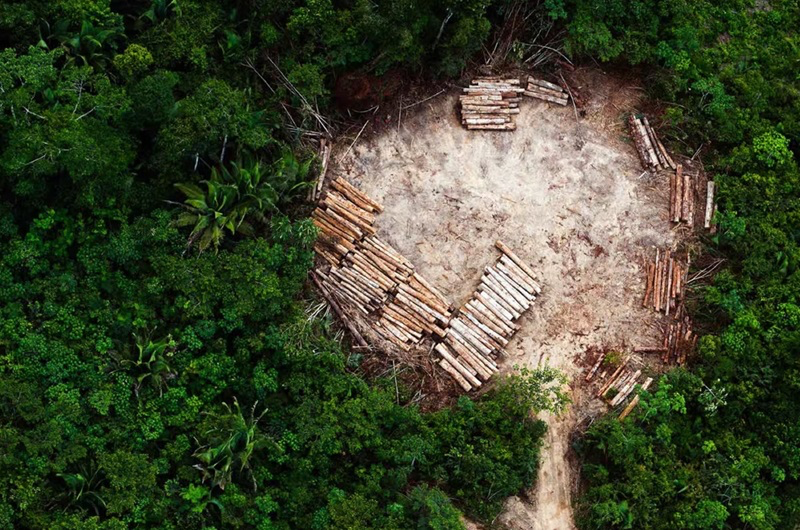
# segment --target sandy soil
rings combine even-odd
[[[461,129],[456,111],[457,91],[452,91],[419,106],[413,116],[404,117],[399,131],[393,126],[356,144],[337,170],[386,206],[376,223],[382,236],[408,257],[422,274],[460,306],[476,287],[484,267],[495,260],[494,240],[502,239],[539,272],[545,292],[521,321],[522,328],[510,344],[504,370],[519,365],[558,367],[573,379],[578,375],[581,356],[591,346],[622,348],[659,342],[654,315],[640,307],[644,281],[641,256],[653,245],[669,245],[671,236],[665,210],[665,191],[642,175],[633,147],[624,141],[622,113],[635,103],[635,92],[596,71],[582,74],[592,88],[585,118],[578,124],[571,106],[562,108],[534,100],[524,100],[516,132],[477,132]],[[509,500],[500,521],[513,529],[563,530],[573,528],[571,504],[577,478],[569,462],[570,438],[577,421],[600,406],[576,393],[574,406],[562,418],[544,417],[550,427],[536,486],[526,494]]]

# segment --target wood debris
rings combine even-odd
[[[629,365],[629,361],[626,357],[614,370],[605,382],[601,384],[596,396],[602,399],[612,408],[621,405],[635,391],[642,373],[640,369],[635,370]],[[600,352],[584,380],[590,382],[607,356],[606,352]],[[629,404],[625,410],[623,418],[629,414],[638,401],[638,396],[635,396],[632,401],[633,405]],[[649,376],[640,387],[646,390],[651,384],[653,380]],[[602,382],[608,372],[603,370],[597,378]]]
[[[716,227],[713,224],[714,215],[716,211],[715,192],[715,182],[711,180],[707,180],[707,185],[706,204],[705,211],[704,228],[714,231]]]
[[[640,396],[637,394],[629,403],[620,415],[618,419],[621,421],[625,419],[633,410],[638,404],[640,400]],[[647,390],[653,382],[653,377],[648,377],[642,385],[640,390]]]
[[[321,137],[319,141],[319,158],[321,166],[319,175],[314,185],[309,190],[308,199],[311,203],[319,200],[324,184],[332,149],[332,144],[326,137]]]
[[[569,98],[568,92],[562,86],[529,76],[527,87],[523,94],[527,96],[558,104],[563,106],[567,105]]]
[[[512,130],[516,129],[515,117],[520,111],[519,107],[520,95],[524,90],[520,85],[519,79],[505,79],[495,76],[487,76],[474,79],[469,87],[463,89],[463,93],[460,97],[462,123],[468,130]]]
[[[629,117],[629,124],[631,131],[631,135],[643,166],[645,169],[653,171],[670,169],[677,170],[678,166],[671,157],[659,139],[655,131],[650,125],[648,119],[644,116],[639,117],[632,114]]]
[[[683,300],[689,265],[689,258],[687,253],[683,262],[678,258],[676,251],[656,249],[654,260],[646,265],[646,285],[644,298],[642,303],[643,307],[650,307],[657,311],[663,311],[667,316],[676,309],[679,302]]]
[[[434,349],[441,357],[440,364],[456,381],[466,391],[479,387],[498,371],[497,358],[504,355],[504,348],[519,327],[516,322],[529,308],[541,292],[541,288],[533,272],[528,265],[504,244],[499,241],[495,244],[502,254],[494,266],[486,267],[479,286],[471,298],[450,321],[443,339]]]

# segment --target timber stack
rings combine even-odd
[[[563,106],[567,105],[569,99],[569,95],[562,86],[529,76],[527,87],[523,94],[527,96],[558,104]]]
[[[597,395],[608,403],[612,407],[619,405],[628,397],[638,383],[638,379],[642,373],[641,370],[634,370],[628,366],[628,362],[624,361],[620,365],[612,374],[608,381],[601,387]]]
[[[519,105],[520,95],[524,90],[520,85],[519,79],[505,79],[494,76],[487,76],[474,79],[469,87],[463,89],[463,93],[460,97],[462,124],[469,130],[516,130],[515,115],[520,112]]]
[[[633,140],[638,154],[644,168],[653,171],[670,169],[677,170],[677,165],[671,157],[659,139],[655,131],[650,125],[646,116],[636,116],[632,114],[629,117],[629,123]]]
[[[377,235],[374,223],[376,214],[383,210],[382,206],[341,177],[333,180],[312,215],[313,222],[320,230],[314,249],[330,266],[327,272],[317,268],[313,273],[326,294],[332,294],[346,307],[362,315],[376,335],[406,351],[422,341],[425,335],[444,336],[444,329],[449,321],[451,312],[449,304],[444,296],[414,271],[414,266],[401,254]]]
[[[532,269],[504,243],[495,242],[501,254],[494,265],[486,268],[474,296],[454,316],[452,306],[444,295],[419,274],[405,257],[378,236],[374,227],[375,216],[383,207],[343,179],[333,179],[311,217],[320,231],[314,251],[330,265],[325,272],[319,267],[313,273],[313,280],[360,345],[367,347],[366,341],[351,321],[351,315],[359,315],[374,337],[382,339],[404,351],[410,350],[428,338],[434,342],[439,364],[466,392],[481,387],[498,369],[498,361],[510,339],[520,327],[516,322],[541,293],[541,288]]]
[[[656,311],[663,311],[667,315],[676,310],[679,301],[683,299],[689,266],[689,258],[687,252],[685,264],[676,258],[676,251],[656,249],[654,261],[647,264],[646,269],[646,287],[642,307],[651,307]]]
[[[692,323],[683,305],[681,306],[667,326],[664,337],[663,350],[661,360],[666,364],[673,364],[684,365],[689,352],[693,350],[697,344],[698,336],[692,329]]]
[[[696,182],[696,178],[688,173],[683,171],[683,166],[679,164],[675,173],[670,175],[670,193],[669,214],[670,220],[674,223],[679,223],[684,222],[691,228],[694,224],[695,210]]]
[[[382,206],[373,200],[342,178],[337,178],[332,181],[329,189],[325,193],[317,208],[312,213],[312,222],[321,230],[314,248],[316,252],[334,266],[338,266],[349,252],[353,252],[360,241],[376,232],[374,225],[375,215],[383,210]]]
[[[486,267],[479,286],[471,298],[450,321],[443,339],[435,348],[441,357],[439,364],[466,391],[479,387],[498,371],[497,358],[504,355],[504,348],[519,327],[516,322],[529,308],[542,291],[534,273],[527,264],[499,240],[496,245],[502,254],[493,266]]]
[[[375,331],[383,338],[406,351],[417,345],[427,336],[432,338],[443,337],[451,315],[451,307],[446,298],[417,273],[413,272],[397,284],[392,293],[392,297],[383,307],[374,327]]]
[[[620,422],[625,419],[633,410],[638,404],[641,398],[638,393],[629,403],[622,412],[618,418]],[[653,382],[653,377],[648,377],[642,385],[640,390],[647,390]]]

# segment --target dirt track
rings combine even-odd
[[[587,73],[596,89],[591,93],[586,116],[578,126],[572,107],[561,108],[535,100],[524,100],[516,132],[478,132],[461,129],[456,111],[457,90],[425,103],[414,115],[403,119],[399,133],[394,126],[356,144],[340,166],[340,172],[386,206],[377,223],[381,235],[412,261],[420,272],[460,306],[471,295],[485,267],[495,259],[494,240],[502,239],[539,272],[544,288],[543,295],[521,320],[522,328],[509,346],[505,370],[518,364],[555,366],[573,378],[580,372],[576,362],[589,346],[628,347],[659,342],[654,315],[640,307],[644,289],[640,258],[649,247],[671,243],[663,193],[640,177],[641,170],[633,148],[623,141],[622,113],[635,99],[598,73]],[[570,436],[578,419],[599,405],[576,394],[577,402],[563,418],[545,418],[550,427],[537,484],[527,495],[510,499],[500,521],[514,529],[566,530],[573,527],[571,503],[576,479],[568,459]]]

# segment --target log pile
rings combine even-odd
[[[532,97],[564,106],[568,104],[569,96],[562,86],[529,76],[526,90],[522,93],[526,96]]]
[[[694,333],[691,320],[688,315],[683,304],[675,314],[673,319],[668,324],[664,334],[663,351],[661,357],[662,362],[669,364],[675,363],[679,365],[685,364],[688,353],[694,349],[697,343],[698,335]]]
[[[347,315],[358,315],[372,333],[367,336],[382,339],[405,351],[409,351],[427,338],[434,340],[439,364],[466,392],[478,388],[498,370],[497,361],[511,337],[520,328],[516,322],[542,291],[533,270],[501,241],[495,243],[502,254],[494,265],[486,268],[480,284],[470,301],[453,316],[453,310],[446,297],[420,275],[409,261],[377,235],[374,226],[375,216],[383,207],[339,177],[331,182],[311,218],[321,231],[314,250],[330,265],[325,272],[320,267],[313,272],[312,278],[359,344],[366,347],[366,341]]]
[[[678,259],[675,251],[656,249],[654,261],[647,264],[646,269],[646,287],[642,307],[651,307],[656,311],[663,311],[667,315],[674,311],[683,298],[689,267],[687,254],[685,263]]]
[[[612,408],[622,403],[634,389],[642,372],[638,369],[634,371],[628,365],[626,360],[615,371],[604,385],[600,389],[596,396],[603,398]],[[616,392],[611,393],[612,389]]]
[[[602,382],[596,396],[604,400],[609,406],[614,407],[622,404],[634,392],[642,374],[641,370],[635,370],[630,367],[626,358],[612,372],[606,381],[607,370],[602,370],[597,379]],[[602,365],[607,356],[606,352],[600,352],[585,377],[586,382],[591,381]],[[638,396],[635,396],[625,409],[620,417],[623,420],[638,403]],[[649,376],[640,387],[646,390],[651,384],[653,380]]]
[[[516,129],[515,117],[520,111],[519,107],[520,95],[524,90],[520,85],[519,79],[504,79],[493,76],[475,78],[469,87],[463,89],[463,93],[460,97],[462,124],[469,130],[512,130]]]
[[[629,123],[633,140],[641,161],[644,168],[652,171],[669,169],[676,170],[677,166],[661,142],[645,116],[638,117],[633,114],[629,116]]]
[[[696,174],[695,176],[683,171],[683,166],[679,164],[675,173],[670,175],[670,190],[669,217],[672,222],[677,223],[684,222],[691,227],[694,226],[695,210],[696,184]]]
[[[486,267],[479,286],[471,298],[450,321],[443,339],[435,348],[441,357],[440,366],[451,375],[465,391],[479,387],[498,371],[497,358],[504,354],[504,348],[519,327],[516,321],[530,306],[541,291],[535,275],[528,265],[504,244],[499,241],[495,244],[502,254],[494,266]]]
[[[330,188],[324,194],[318,206],[312,213],[312,220],[320,231],[319,237],[314,247],[316,252],[333,266],[338,266],[346,254],[355,250],[358,243],[367,237],[375,234],[374,222],[376,214],[382,211],[382,206],[364,194],[345,180],[340,177],[331,182]]]
[[[425,336],[435,337],[443,337],[451,315],[450,304],[444,296],[415,271],[398,283],[392,294],[392,298],[382,308],[381,313],[375,324],[374,329],[380,336],[404,350],[408,350],[422,341]]]

